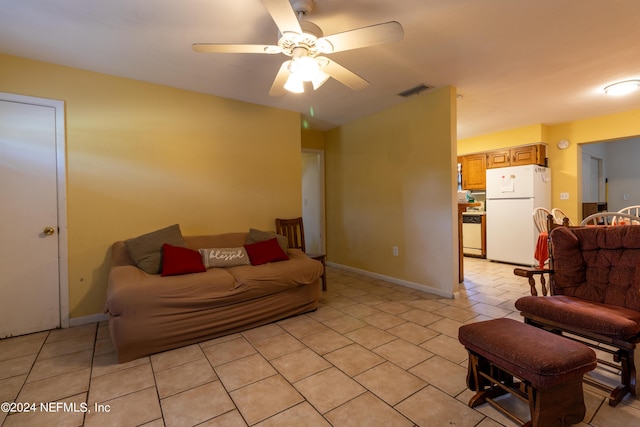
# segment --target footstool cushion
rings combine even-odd
[[[520,322],[506,318],[492,320],[465,325],[459,328],[459,341],[468,349],[489,360],[520,378],[527,380],[536,388],[547,388],[566,381],[596,368],[596,357],[595,352],[585,345]]]
[[[467,378],[468,388],[477,392],[469,401],[469,406],[473,408],[488,402],[509,417],[522,423],[523,427],[546,427],[566,426],[582,422],[586,412],[582,386],[583,374],[595,368],[597,363],[595,352],[585,345],[523,323],[504,318],[466,325],[459,328],[459,339],[469,352],[469,366]],[[523,421],[495,398],[507,393],[528,402],[530,414],[530,421]]]

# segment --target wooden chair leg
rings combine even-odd
[[[628,352],[620,350],[614,354],[614,361],[620,363],[621,371],[621,384],[612,391],[609,397],[609,405],[615,407],[624,397],[628,392],[636,396],[636,373],[634,356],[635,351]]]

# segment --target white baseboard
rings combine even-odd
[[[108,320],[108,316],[105,312],[91,315],[73,318],[69,319],[69,327],[79,326],[92,323],[96,323]]]
[[[452,293],[447,293],[439,289],[434,288],[417,283],[408,281],[401,279],[372,272],[352,267],[331,262],[327,262],[326,265],[337,268],[360,274],[370,277],[383,280],[413,289],[433,294],[450,299],[456,299],[460,296],[459,292]]]

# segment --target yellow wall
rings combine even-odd
[[[451,296],[457,291],[457,206],[455,198],[456,179],[455,88],[446,87],[427,94],[423,94],[384,111],[342,126],[326,133],[327,251],[329,261],[420,285],[442,295]],[[393,257],[392,246],[399,246],[399,257]]]
[[[301,140],[302,148],[308,149],[323,150],[325,149],[325,137],[326,133],[321,131],[314,130],[302,129]]]
[[[114,241],[134,236],[176,223],[180,224],[183,234],[203,234],[246,230],[250,227],[273,230],[275,217],[295,217],[301,215],[301,143],[299,114],[162,86],[8,56],[0,55],[0,91],[65,101],[66,113],[68,235],[70,318],[102,313],[105,295],[109,263],[109,248]]]
[[[572,218],[582,218],[582,190],[581,186],[582,144],[600,141],[631,137],[640,135],[640,109],[627,112],[576,121],[548,127],[549,145],[549,164],[552,169],[553,206],[563,209]],[[564,150],[559,150],[556,145],[558,140],[566,139],[571,142],[570,147]],[[560,192],[567,192],[571,195],[568,201],[559,199]]]
[[[542,141],[547,143],[547,155],[552,173],[552,207],[559,207],[572,218],[582,219],[581,198],[581,170],[582,144],[631,137],[640,135],[640,110],[633,110],[627,112],[586,119],[550,126],[539,124],[466,139],[458,141],[458,155],[505,147],[533,143]],[[570,147],[564,150],[559,150],[556,145],[558,141],[565,139],[570,141]],[[560,200],[560,192],[569,192],[569,200]]]
[[[531,125],[525,127],[508,130],[460,140],[457,143],[457,154],[461,155],[513,146],[538,142],[544,142],[544,125]]]

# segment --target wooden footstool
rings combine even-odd
[[[506,415],[525,426],[539,427],[560,426],[582,422],[586,411],[583,395],[582,375],[596,367],[596,356],[593,350],[582,344],[529,325],[510,319],[503,318],[465,325],[459,328],[459,340],[469,352],[469,363],[467,379],[468,388],[476,392],[469,402],[470,408],[488,402]],[[506,393],[510,393],[529,404],[531,420],[526,422],[517,417],[493,399]]]

